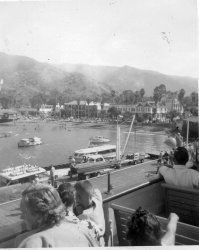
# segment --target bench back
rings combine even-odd
[[[165,199],[165,205],[166,213],[167,217],[171,212],[177,213],[179,217],[181,222],[182,222],[196,226],[199,226],[199,190],[179,187],[174,186],[162,183],[161,185],[164,191]]]
[[[127,230],[128,230],[127,225],[128,220],[131,218],[132,213],[136,212],[135,211],[134,209],[124,207],[119,205],[113,204],[112,203],[111,207],[114,211],[115,218],[117,230],[117,234],[119,243],[119,246],[128,246],[130,245],[126,238]],[[194,226],[193,226],[183,223],[178,222],[176,236],[176,245],[199,245],[199,228]],[[162,227],[165,232],[168,223],[167,219],[162,217],[156,216],[161,224]]]

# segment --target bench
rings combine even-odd
[[[161,185],[164,191],[165,200],[165,204],[166,216],[167,216],[172,212],[177,213],[180,219],[180,222],[182,222],[196,226],[199,226],[199,190],[179,187],[174,186],[162,183]]]
[[[111,204],[111,207],[114,211],[115,219],[116,223],[117,233],[119,244],[119,246],[130,246],[129,241],[127,241],[126,237],[127,229],[128,231],[127,224],[128,221],[131,217],[132,213],[136,212],[135,211],[134,209],[129,208],[114,204]],[[176,245],[199,245],[199,228],[194,226],[179,222],[178,222],[176,234]],[[168,223],[167,219],[162,217],[156,216],[161,224],[162,227],[165,232]]]

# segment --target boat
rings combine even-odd
[[[19,118],[15,112],[11,111],[7,110],[9,111],[4,111],[0,110],[0,123],[5,123],[13,121],[19,119]]]
[[[5,186],[7,186],[19,183],[24,183],[33,181],[36,177],[41,177],[42,174],[46,174],[47,173],[45,169],[35,165],[26,164],[22,165],[13,167],[9,167],[5,169],[2,170],[2,172],[0,172],[0,187]]]
[[[4,138],[9,137],[11,136],[12,132],[3,132],[5,133],[0,133],[0,138]]]
[[[74,158],[76,163],[82,163],[83,159],[84,161],[84,156],[95,154],[99,154],[103,156],[106,159],[114,159],[116,156],[116,146],[114,145],[101,145],[103,146],[89,147],[91,148],[80,149],[74,152],[73,157]],[[70,156],[69,158],[71,158]]]
[[[42,144],[41,138],[37,137],[32,137],[34,138],[21,139],[18,143],[18,147],[25,147],[38,145]]]
[[[90,140],[90,144],[96,144],[107,143],[111,141],[109,139],[102,136],[94,136],[96,137],[91,137]]]

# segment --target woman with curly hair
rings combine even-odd
[[[148,211],[143,209],[139,207],[132,216],[130,221],[127,223],[128,227],[127,238],[132,246],[149,246],[174,245],[175,243],[175,236],[177,224],[177,222],[179,218],[176,214],[172,213],[170,215],[169,220],[169,224],[168,222],[166,233],[163,233],[160,222],[158,220],[155,215],[154,215]]]
[[[29,232],[25,234],[20,236],[16,241],[17,246],[22,248],[51,247],[79,247],[98,246],[98,245],[95,239],[90,237],[88,230],[85,228],[80,228],[78,224],[73,223],[69,223],[65,218],[66,214],[65,208],[58,193],[56,189],[51,186],[42,184],[31,184],[22,194],[21,206],[22,216],[26,225],[26,227]]]

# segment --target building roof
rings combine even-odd
[[[189,120],[190,122],[199,123],[199,117],[197,116],[193,116],[189,118]],[[186,120],[186,119],[185,118],[185,120]]]
[[[0,114],[6,113],[11,114],[16,114],[17,112],[17,111],[10,109],[0,109]]]
[[[101,103],[100,102],[96,102],[92,101],[89,103],[89,106],[97,106],[101,107]],[[72,101],[67,103],[64,103],[64,105],[77,105],[77,100]],[[88,105],[87,101],[81,100],[79,105],[84,105],[88,106]],[[111,105],[108,103],[103,103],[104,107],[107,106]]]

